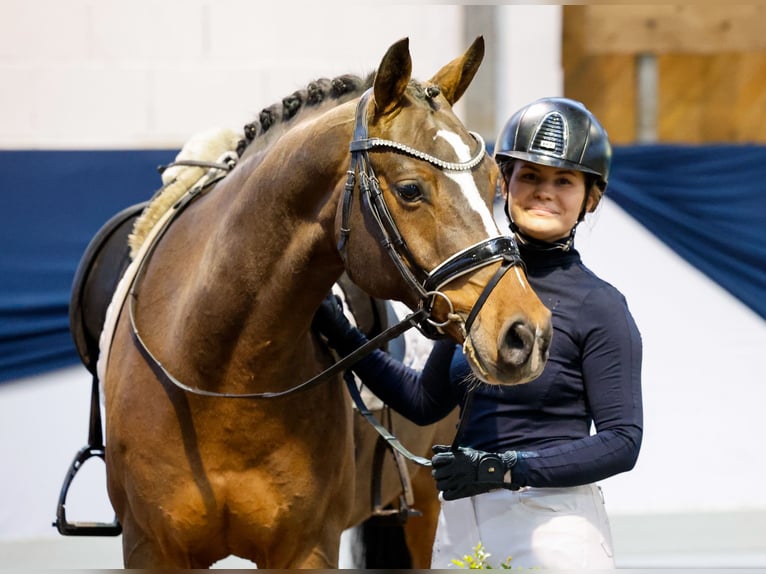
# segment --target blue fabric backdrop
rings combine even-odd
[[[172,161],[178,151],[0,151],[0,243],[3,247],[0,253],[0,382],[79,362],[69,331],[68,309],[71,283],[81,256],[93,236],[109,218],[123,208],[148,199],[162,183],[155,167]]]
[[[178,150],[113,151],[0,151],[0,293],[0,382],[79,362],[68,329],[68,308],[71,283],[81,256],[92,237],[109,218],[124,207],[149,199],[161,183],[156,167],[172,161]],[[766,319],[766,193],[762,179],[766,165],[766,146],[633,146],[616,148],[608,195],[664,242]]]
[[[618,148],[614,154],[612,175],[607,194],[629,214],[681,256],[766,319],[766,178],[766,146],[726,145],[688,147],[653,145]]]

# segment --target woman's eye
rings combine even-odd
[[[396,185],[396,190],[399,196],[405,201],[409,202],[413,202],[417,201],[423,197],[422,191],[418,185],[414,183],[407,183],[407,184]]]

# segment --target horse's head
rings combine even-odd
[[[352,165],[337,219],[339,247],[348,271],[356,283],[374,296],[402,300],[412,308],[430,309],[426,330],[437,329],[462,343],[475,374],[483,381],[494,384],[515,384],[529,381],[542,373],[551,337],[551,314],[529,286],[513,237],[503,236],[494,221],[492,207],[498,176],[497,166],[485,152],[481,138],[469,132],[453,112],[452,105],[461,97],[482,62],[484,42],[479,37],[470,48],[423,84],[411,80],[411,62],[407,38],[391,46],[381,62],[372,87],[358,102],[352,149]]]

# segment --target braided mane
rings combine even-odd
[[[305,119],[310,111],[317,113],[329,107],[339,105],[359,95],[373,84],[374,72],[365,77],[348,74],[339,76],[332,79],[322,78],[312,81],[304,88],[296,91],[279,101],[261,110],[256,119],[244,126],[244,138],[238,143],[237,152],[240,158],[244,152],[255,140],[273,132],[279,127],[287,128],[295,118]]]

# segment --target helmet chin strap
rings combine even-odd
[[[552,242],[548,242],[536,239],[524,233],[514,221],[510,212],[509,203],[509,195],[507,195],[505,201],[504,210],[508,220],[510,229],[519,243],[532,248],[538,251],[553,251],[558,250],[566,252],[572,248],[575,236],[577,226],[584,216],[585,208],[585,204],[576,224],[570,231],[568,237]]]

